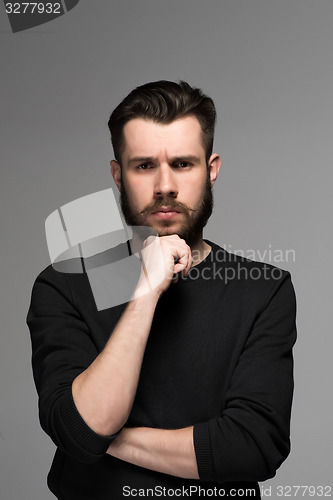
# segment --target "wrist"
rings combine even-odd
[[[148,289],[147,285],[142,286],[138,285],[135,289],[132,295],[131,299],[132,303],[134,301],[138,304],[148,305],[151,304],[156,304],[158,301],[163,292],[157,288],[153,289],[150,288]]]

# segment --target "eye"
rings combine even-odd
[[[139,170],[146,170],[152,168],[152,164],[151,166],[148,162],[144,163],[143,163],[137,166],[136,168]]]
[[[182,169],[185,168],[190,167],[191,165],[191,163],[186,161],[181,161],[177,163],[176,162],[176,166]]]

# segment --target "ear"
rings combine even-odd
[[[217,154],[212,154],[208,162],[210,173],[211,186],[213,187],[214,184],[216,180],[220,169],[222,164],[220,156]]]
[[[111,168],[111,173],[116,184],[120,193],[121,190],[121,167],[119,163],[117,161],[113,160],[110,162]]]

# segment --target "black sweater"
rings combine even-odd
[[[290,452],[289,434],[291,405],[293,390],[293,367],[292,348],[296,339],[295,316],[295,296],[289,273],[267,264],[250,261],[229,253],[214,243],[205,240],[213,248],[207,258],[192,269],[188,278],[181,276],[177,284],[171,284],[158,301],[144,357],[137,391],[132,410],[126,425],[174,429],[194,425],[194,444],[200,480],[188,480],[154,472],[111,457],[106,451],[113,438],[98,435],[88,427],[76,409],[72,396],[71,385],[76,376],[88,367],[102,350],[127,304],[101,311],[97,310],[86,274],[69,274],[57,272],[50,266],[39,275],[34,285],[27,321],[31,333],[33,374],[39,397],[39,411],[41,426],[58,447],[48,478],[49,489],[60,499],[105,500],[125,498],[123,488],[186,488],[192,486],[210,488],[255,488],[259,499],[258,482],[272,477]]]

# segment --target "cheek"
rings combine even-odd
[[[200,201],[205,191],[206,185],[206,178],[204,178],[200,177],[200,178],[189,180],[186,183],[183,190],[183,194],[188,200],[192,200],[193,203],[196,203]]]
[[[127,196],[132,207],[139,208],[143,205],[147,203],[148,195],[147,183],[145,184],[142,179],[131,182],[129,179],[124,179],[123,184],[126,191]]]

